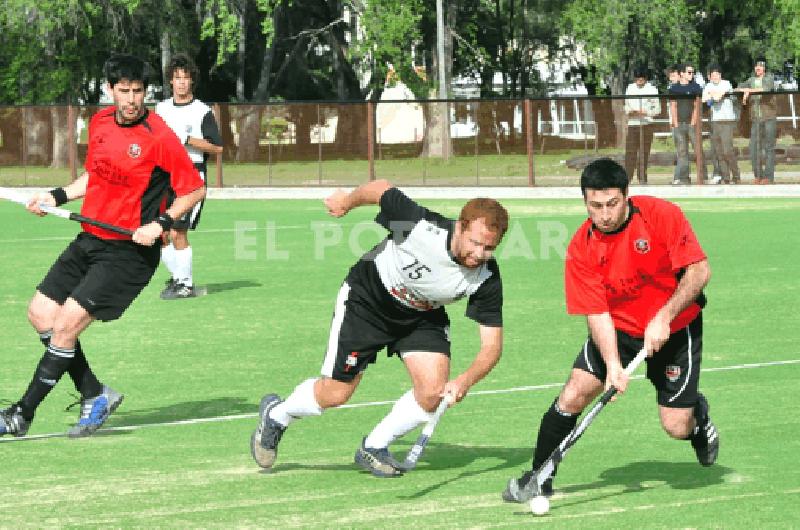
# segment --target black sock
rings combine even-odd
[[[707,410],[699,403],[693,408],[693,415],[696,424],[688,438],[694,447],[703,447],[707,445],[708,441],[703,428],[708,420]]]
[[[102,393],[103,387],[91,370],[83,351],[79,340],[77,340],[75,346],[75,355],[72,362],[69,364],[68,371],[76,389],[81,395],[84,398],[94,397]],[[41,342],[45,347],[49,346],[50,339],[52,335],[52,330],[39,333]]]
[[[102,393],[103,387],[90,368],[87,360],[81,347],[80,341],[78,340],[75,347],[76,350],[74,360],[69,364],[68,372],[76,388],[84,399],[98,396]]]
[[[543,415],[539,429],[536,445],[533,455],[532,469],[536,470],[541,466],[575,426],[578,420],[579,414],[572,414],[561,411],[557,406],[558,399],[556,399],[548,410]]]
[[[33,418],[35,411],[38,406],[57,383],[66,371],[74,356],[75,349],[60,348],[50,344],[39,362],[28,388],[19,402],[22,412],[22,416],[29,421]]]

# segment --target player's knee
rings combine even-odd
[[[343,382],[323,377],[315,382],[314,392],[314,396],[319,406],[323,409],[340,406],[346,403],[350,398],[354,392],[357,385],[357,381],[349,382]]]
[[[691,433],[693,426],[693,420],[686,421],[685,419],[680,419],[662,418],[662,428],[671,438],[679,440],[684,440],[688,438]]]
[[[580,413],[592,399],[592,396],[588,394],[584,391],[574,386],[566,385],[562,391],[557,401],[559,409],[567,413],[573,414]]]
[[[427,412],[432,412],[436,410],[442,398],[441,395],[443,388],[424,389],[419,391],[415,390],[414,395],[415,398],[420,407]]]
[[[55,310],[58,306],[51,307],[38,293],[31,301],[28,307],[28,318],[33,327],[40,331],[52,329],[55,318]]]

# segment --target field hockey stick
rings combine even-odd
[[[557,465],[561,462],[568,451],[578,440],[599,413],[618,391],[612,386],[605,391],[595,404],[574,429],[570,432],[542,465],[538,469],[523,489],[523,497],[529,499],[541,495],[541,486],[553,473]],[[647,356],[647,350],[643,347],[630,362],[624,370],[629,377]]]
[[[39,207],[43,212],[57,216],[66,219],[88,224],[120,234],[129,236],[133,236],[133,231],[128,229],[90,218],[68,210],[67,209],[40,204]],[[0,198],[1,198],[26,206],[30,200],[17,191],[6,188],[0,188]]]
[[[421,433],[412,447],[408,452],[404,461],[401,465],[402,471],[409,471],[415,468],[418,461],[431,437],[436,426],[446,410],[449,406],[450,402],[450,395],[448,394],[442,398],[433,415],[423,428]]]

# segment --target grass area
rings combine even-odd
[[[528,159],[526,155],[502,155],[456,156],[447,161],[440,159],[423,157],[388,159],[375,159],[375,174],[377,178],[385,178],[402,185],[460,186],[471,185],[502,186],[528,186]],[[223,167],[223,182],[225,186],[294,186],[335,185],[350,186],[365,182],[370,174],[367,160],[324,159],[320,161],[288,161],[276,163],[242,163],[224,162]],[[605,149],[596,151],[591,149],[534,153],[534,174],[536,186],[578,186],[580,171],[567,166],[567,162],[574,157],[619,154],[618,150]],[[0,166],[0,186],[55,186],[67,184],[71,178],[68,168],[56,169],[39,166]],[[800,167],[790,164],[777,164],[775,177],[779,183],[800,183]],[[651,165],[647,173],[652,184],[667,184],[672,181],[674,167]],[[745,181],[753,177],[749,160],[739,160],[739,166]],[[654,145],[653,152],[671,152],[671,143],[659,139]],[[217,186],[216,168],[214,164],[209,164],[210,185]],[[696,175],[692,163],[692,179]]]
[[[319,201],[209,201],[199,231],[192,234],[197,282],[209,288],[207,297],[170,302],[157,299],[166,275],[162,269],[120,321],[92,324],[81,340],[99,378],[127,396],[105,430],[88,439],[70,440],[61,436],[0,443],[7,463],[0,489],[6,527],[516,528],[537,525],[552,528],[784,528],[796,525],[800,478],[795,462],[800,420],[792,413],[800,367],[796,344],[800,315],[791,309],[798,297],[796,232],[800,199],[691,200],[680,201],[710,258],[714,275],[707,290],[702,385],[723,441],[717,466],[700,468],[688,443],[669,440],[659,427],[653,391],[646,381],[634,380],[626,394],[602,413],[561,465],[549,515],[535,519],[524,506],[504,504],[499,497],[509,477],[518,475],[528,465],[537,422],[555,395],[585,337],[585,322],[565,314],[562,283],[564,244],[585,216],[580,201],[504,201],[512,215],[511,231],[498,252],[505,288],[505,348],[503,360],[460,404],[445,415],[416,471],[396,480],[380,480],[359,472],[351,460],[359,442],[410,384],[400,362],[380,355],[351,402],[363,406],[339,409],[295,423],[284,437],[274,471],[262,474],[249,455],[249,437],[255,426],[259,398],[268,391],[286,395],[298,382],[319,372],[335,295],[349,265],[381,235],[371,222],[375,208],[358,209],[339,221],[326,217]],[[0,399],[15,400],[25,389],[42,349],[26,318],[26,306],[38,281],[77,231],[77,224],[50,217],[39,220],[13,204],[0,203],[2,259],[0,263]],[[29,434],[62,434],[77,418],[76,409],[69,410],[71,383],[65,377],[40,408]],[[478,345],[476,325],[463,317],[464,303],[451,306],[454,373],[470,363]],[[457,212],[461,201],[431,200],[423,204],[451,216]],[[392,446],[397,453],[408,449],[416,432]]]

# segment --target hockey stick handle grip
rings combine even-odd
[[[647,356],[648,352],[644,346],[623,370],[629,376],[633,373]],[[613,385],[601,395],[600,401],[604,404],[608,403],[617,392],[617,390]]]
[[[69,219],[83,223],[89,224],[113,232],[123,235],[132,236],[135,231],[93,219],[74,213],[70,213]]]

